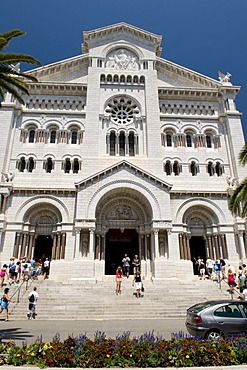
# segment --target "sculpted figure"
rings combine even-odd
[[[224,74],[220,71],[218,71],[219,77],[218,77],[221,83],[229,83],[230,79],[231,75],[232,76],[228,71],[227,74]]]

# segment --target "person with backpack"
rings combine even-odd
[[[35,287],[34,286],[33,291],[30,292],[28,298],[29,303],[28,306],[29,312],[27,314],[27,318],[30,319],[35,319],[36,313],[36,304],[39,297],[38,293],[37,292],[37,287]]]
[[[4,309],[5,311],[5,321],[9,321],[8,311],[8,307],[10,302],[15,302],[9,297],[8,293],[9,295],[9,290],[10,290],[9,288],[5,288],[4,291],[3,297],[1,299],[1,305],[0,312],[1,314]]]

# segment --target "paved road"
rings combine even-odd
[[[42,336],[42,341],[51,341],[58,332],[62,341],[70,335],[77,336],[80,334],[86,334],[88,337],[93,339],[94,334],[97,330],[105,333],[107,337],[115,338],[119,334],[130,331],[130,337],[139,336],[146,332],[154,331],[154,335],[161,336],[166,339],[171,339],[171,333],[182,331],[187,334],[184,321],[184,319],[166,319],[144,320],[124,320],[108,321],[96,320],[92,321],[88,320],[83,321],[75,320],[39,321],[38,318],[36,320],[8,321],[10,322],[0,321],[0,330],[2,334],[4,331],[4,340],[9,339],[14,340],[17,344],[21,344],[23,341],[29,344]]]

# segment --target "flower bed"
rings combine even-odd
[[[187,337],[182,333],[174,334],[171,340],[166,340],[160,337],[156,337],[153,332],[146,333],[139,337],[130,338],[130,333],[126,332],[118,336],[114,339],[110,338],[107,339],[104,333],[100,332],[96,332],[93,340],[89,339],[86,335],[81,335],[77,337],[69,337],[62,342],[57,334],[51,342],[43,342],[41,337],[36,342],[30,345],[24,344],[20,347],[13,342],[0,342],[0,365],[8,364],[17,366],[26,365],[36,365],[42,368],[49,367],[71,367],[90,368],[113,367],[165,367],[220,366],[239,365],[247,362],[247,336],[239,336],[228,339],[223,339],[217,342],[213,341],[203,340],[199,338]]]

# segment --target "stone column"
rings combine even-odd
[[[246,258],[246,256],[244,242],[244,232],[242,231],[240,232],[238,232],[239,248],[241,262],[242,261]]]
[[[19,254],[20,239],[21,235],[20,233],[16,233],[16,238],[15,243],[13,256],[17,258],[18,258]]]
[[[90,228],[92,229],[89,229],[89,258],[92,259],[93,259],[94,255],[94,229]]]
[[[61,235],[60,231],[57,235],[57,242],[56,255],[56,259],[60,259],[61,247]]]
[[[52,254],[52,259],[55,260],[56,258],[56,244],[57,236],[55,232],[53,235],[53,239]]]
[[[190,241],[190,235],[187,235],[186,241],[187,245],[186,251],[187,251],[186,255],[186,259],[189,260],[191,260],[191,256],[190,245],[189,239]]]
[[[183,235],[181,234],[179,234],[179,247],[180,259],[184,259],[183,248]]]
[[[105,234],[102,235],[101,248],[101,260],[105,260]]]
[[[154,258],[156,259],[160,257],[159,250],[159,229],[155,229],[153,230],[154,234]]]
[[[66,237],[66,233],[62,233],[61,248],[60,259],[64,259],[65,257],[65,253]]]
[[[27,257],[30,261],[33,256],[32,255],[33,250],[32,246],[33,248],[33,243],[34,233],[30,233],[29,236],[28,250],[27,255]]]
[[[21,250],[21,254],[20,252],[21,256],[19,257],[23,257],[26,256],[26,247],[27,235],[25,232],[23,235]]]
[[[221,240],[222,252],[223,255],[222,256],[223,259],[227,259],[228,257],[227,248],[225,240],[225,235],[223,234],[220,235]]]
[[[2,213],[4,214],[6,209],[7,202],[8,194],[3,194],[3,199],[2,203],[1,212]]]
[[[95,252],[95,259],[100,259],[100,235],[98,234],[95,235],[96,239]]]
[[[218,234],[214,234],[215,248],[216,255],[216,259],[219,259],[221,257],[220,254],[220,250],[218,240]]]
[[[76,229],[75,231],[76,231],[75,249],[74,258],[78,259],[80,256],[80,229]]]
[[[140,251],[140,260],[145,260],[145,245],[144,243],[145,241],[143,233],[142,235],[139,235],[140,245],[141,248],[140,249],[141,253]]]
[[[213,253],[213,248],[212,244],[211,235],[207,235],[208,243],[209,253],[209,257],[214,260],[215,260],[214,251]]]

